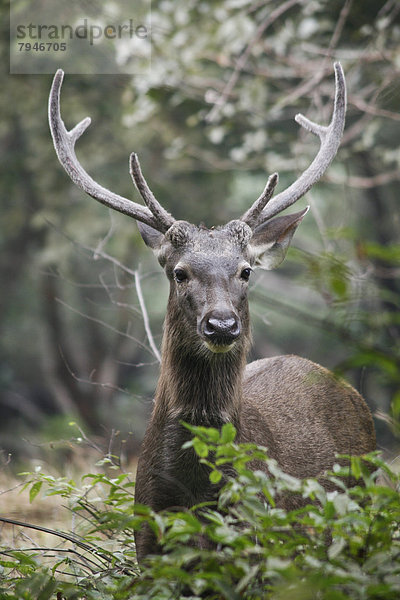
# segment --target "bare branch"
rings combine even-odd
[[[282,108],[291,104],[310,93],[322,80],[325,76],[330,68],[329,64],[332,59],[333,52],[338,42],[351,8],[352,0],[346,0],[342,8],[328,47],[323,54],[324,54],[324,58],[322,62],[314,72],[310,80],[303,82],[296,88],[278,103],[277,107]]]
[[[254,36],[249,43],[239,58],[229,80],[214,105],[205,118],[207,122],[211,123],[216,119],[222,107],[226,102],[237,82],[245,66],[249,59],[253,49],[269,26],[272,24],[288,10],[297,4],[302,4],[305,0],[287,0],[270,13],[261,23],[257,29]]]
[[[355,106],[360,110],[371,115],[376,116],[388,118],[396,121],[400,121],[400,114],[395,112],[382,109],[374,105],[369,104],[363,100],[358,96],[351,96],[348,101]]]
[[[109,212],[110,218],[110,225],[109,229],[107,233],[104,237],[105,238],[101,239],[96,248],[93,255],[94,260],[98,260],[101,256],[101,252],[106,245],[109,240],[112,236],[115,230],[115,225],[114,214],[111,209]]]
[[[106,561],[109,565],[114,560],[97,548],[96,548],[82,541],[77,537],[63,532],[52,530],[48,528],[24,522],[17,520],[4,517],[0,517],[0,521],[6,523],[21,527],[25,527],[53,535],[59,537],[72,543],[84,550],[88,551],[94,556],[101,560]]]
[[[397,168],[396,170],[386,172],[370,177],[351,176],[340,178],[334,175],[329,176],[328,180],[336,184],[340,184],[361,189],[369,189],[385,185],[394,181],[400,181],[400,172]]]
[[[94,381],[93,378],[95,371],[91,371],[89,378],[83,378],[76,375],[68,363],[63,353],[61,347],[59,350],[63,360],[65,366],[68,372],[73,379],[79,383],[82,383],[94,386],[104,389],[108,389],[113,391],[117,391],[122,393],[130,395],[129,391],[113,384],[105,383],[98,381]]]
[[[159,363],[161,363],[161,356],[157,347],[155,344],[153,336],[151,331],[150,324],[142,292],[139,272],[135,270],[135,284],[138,298],[143,317],[143,321],[147,337],[151,348],[153,352]]]
[[[87,319],[99,324],[108,329],[119,335],[124,336],[133,341],[148,352],[150,351],[149,347],[138,339],[132,336],[127,332],[122,331],[116,328],[102,320],[82,312],[63,301],[59,298],[56,298],[56,301],[70,310],[75,313]]]

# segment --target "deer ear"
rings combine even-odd
[[[268,270],[272,270],[281,264],[285,257],[294,233],[308,211],[309,207],[301,211],[293,214],[281,216],[267,221],[256,228],[249,243],[250,250],[255,260],[256,265]]]
[[[160,249],[165,236],[154,228],[139,221],[137,221],[137,225],[142,238],[146,245],[152,249],[157,253]]]

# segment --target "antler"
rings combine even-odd
[[[164,233],[168,230],[175,220],[157,201],[148,186],[142,174],[137,156],[132,153],[131,158],[131,173],[135,183],[147,207],[136,203],[131,200],[115,194],[94,181],[81,165],[78,160],[75,153],[75,143],[91,123],[91,119],[87,117],[75,126],[72,130],[68,131],[65,126],[60,113],[60,92],[64,75],[60,68],[55,75],[49,97],[49,124],[55,148],[59,161],[74,183],[89,195],[108,207],[134,218]]]
[[[279,179],[278,173],[274,173],[269,177],[266,185],[262,193],[252,206],[240,219],[249,225],[253,229],[257,226],[262,212],[264,208],[271,198]]]
[[[261,196],[241,218],[254,229],[258,225],[270,219],[293,204],[310,190],[310,189],[322,176],[335,156],[339,147],[344,127],[346,107],[346,87],[344,74],[340,63],[334,63],[335,74],[335,98],[333,114],[329,126],[322,126],[311,121],[301,114],[297,114],[295,119],[300,125],[320,138],[321,144],[317,155],[311,164],[293,184],[273,198],[265,207],[271,195],[265,194],[273,176],[269,179],[266,188]],[[265,202],[263,207],[261,202]]]
[[[133,180],[146,205],[142,206],[110,191],[93,180],[80,164],[75,153],[75,143],[92,121],[89,117],[85,118],[70,131],[66,129],[60,114],[60,92],[64,75],[60,68],[55,75],[49,97],[49,122],[54,144],[59,161],[75,184],[91,196],[107,206],[147,224],[164,234],[176,220],[158,203],[143,176],[137,155],[133,152],[130,157],[130,172]],[[344,127],[346,107],[346,87],[342,66],[337,61],[334,65],[335,73],[335,98],[333,114],[330,124],[326,127],[315,123],[300,114],[296,115],[295,119],[300,125],[320,138],[321,144],[317,155],[311,164],[294,183],[271,200],[278,178],[276,173],[270,177],[263,192],[253,205],[240,219],[245,222],[253,229],[262,223],[270,219],[293,204],[305,194],[324,173],[335,156],[339,146]]]

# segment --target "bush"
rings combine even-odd
[[[64,534],[69,548],[53,548],[52,566],[44,567],[41,552],[2,550],[3,582],[0,586],[1,598],[34,600],[83,598],[92,600],[156,598],[160,600],[180,597],[242,599],[341,600],[346,598],[359,599],[394,600],[400,597],[400,525],[399,477],[375,454],[349,458],[347,467],[336,465],[327,478],[336,485],[336,491],[328,492],[314,479],[299,480],[282,472],[275,461],[268,458],[264,448],[248,444],[235,444],[235,428],[228,424],[220,432],[213,428],[189,427],[194,437],[186,445],[194,448],[200,460],[209,466],[211,481],[221,482],[223,465],[232,464],[237,475],[225,481],[217,503],[198,506],[184,512],[156,514],[146,507],[141,507],[133,514],[133,483],[129,475],[118,472],[115,477],[102,473],[85,475],[79,490],[74,482],[37,474],[28,482],[32,499],[45,487],[47,494],[61,494],[77,516],[81,517],[80,535]],[[133,534],[144,521],[155,531],[163,550],[162,555],[151,557],[140,573],[136,563]],[[276,498],[283,493],[298,494],[304,502],[304,507],[291,511],[284,511],[276,506]],[[249,469],[249,462],[255,459],[267,461],[270,475]],[[350,473],[360,484],[348,489],[346,482]],[[377,480],[386,477],[386,485],[380,485]]]

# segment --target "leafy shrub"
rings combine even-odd
[[[16,599],[84,598],[88,600],[130,599],[213,598],[260,600],[266,598],[300,600],[317,599],[330,600],[355,599],[394,600],[400,597],[400,524],[399,477],[375,454],[349,458],[348,467],[336,465],[327,478],[336,485],[336,491],[328,492],[314,479],[299,480],[282,472],[275,461],[267,458],[266,449],[249,444],[235,444],[235,428],[228,424],[220,432],[216,429],[190,426],[193,437],[186,445],[193,447],[200,460],[210,467],[210,479],[217,484],[222,478],[222,465],[233,465],[237,475],[225,481],[217,504],[202,505],[186,511],[156,514],[144,506],[133,512],[133,483],[129,475],[118,472],[115,477],[102,473],[85,475],[80,489],[73,481],[37,474],[29,482],[32,499],[45,486],[47,494],[59,494],[68,502],[76,517],[81,517],[80,535],[64,534],[68,547],[53,548],[52,566],[43,567],[43,552],[3,550],[0,564],[3,571],[0,593],[5,600]],[[133,534],[144,521],[156,532],[163,550],[162,554],[150,558],[140,573],[136,563]],[[277,496],[285,493],[297,494],[304,500],[304,507],[291,511],[284,511],[276,505]],[[250,470],[249,463],[254,459],[267,461],[270,474]],[[350,472],[361,484],[349,489],[345,483]],[[386,485],[380,485],[378,481],[384,475]],[[109,465],[112,475],[115,466]]]

